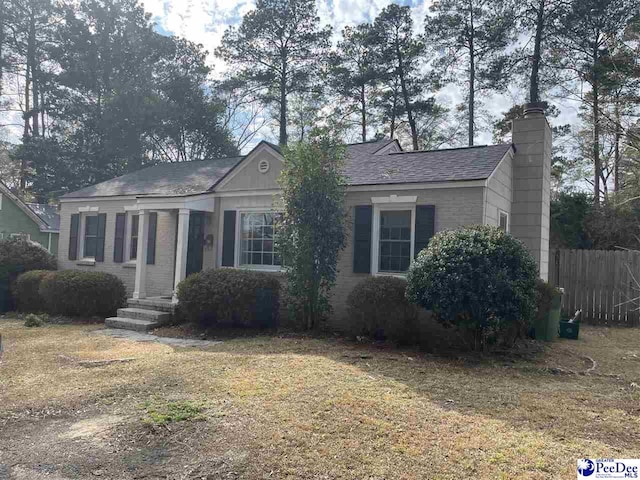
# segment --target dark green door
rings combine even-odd
[[[203,262],[204,232],[204,213],[200,212],[191,212],[189,220],[188,250],[187,255],[186,276],[188,276],[193,273],[196,273],[202,270]]]

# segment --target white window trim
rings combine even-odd
[[[79,253],[78,258],[80,258],[80,262],[87,263],[95,264],[95,257],[85,257],[84,251],[85,247],[85,241],[86,221],[87,217],[93,216],[97,217],[99,215],[93,214],[99,210],[90,210],[91,213],[80,213],[80,233],[81,231],[79,246]],[[91,207],[96,209],[99,207]]]
[[[139,212],[137,208],[135,210],[131,209],[131,210],[125,207],[126,213],[125,243],[124,252],[124,262],[125,266],[136,266],[136,259],[130,259],[131,249],[132,220],[134,215],[139,215]],[[139,244],[138,246],[138,252],[139,250]]]
[[[4,194],[0,193],[0,210],[2,210],[2,207],[3,195]],[[2,238],[1,236],[0,238]]]
[[[97,206],[81,206],[83,207],[78,207],[78,212],[80,213],[95,212],[99,212],[99,207]]]
[[[510,217],[509,213],[501,209],[498,209],[498,227],[500,227],[500,218],[503,213],[505,215],[507,220],[506,227],[506,232],[509,233],[510,231]]]
[[[244,265],[240,264],[241,252],[241,224],[242,214],[251,213],[268,213],[273,214],[282,213],[279,210],[268,207],[252,207],[250,208],[246,208],[236,209],[235,241],[234,264],[234,268],[247,270],[269,272],[281,272],[285,270],[282,266],[268,265]]]
[[[411,213],[411,237],[410,260],[410,264],[414,262],[415,240],[416,203],[417,197],[397,197],[400,198],[409,198],[414,200],[412,202],[400,203],[394,201],[384,202],[377,201],[373,205],[372,245],[371,266],[371,271],[372,275],[377,275],[396,276],[404,278],[407,273],[397,272],[379,272],[379,265],[380,235],[380,216],[382,211],[404,211],[409,210]]]
[[[386,197],[372,197],[371,200],[374,205],[379,204],[396,204],[415,205],[417,202],[417,196],[400,196],[393,194]]]

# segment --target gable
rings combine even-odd
[[[40,218],[19,198],[14,194],[1,181],[0,183],[0,208],[4,210],[3,221],[9,223],[18,222],[16,223],[22,224],[26,223],[35,225],[35,227],[39,229],[41,228],[46,229],[47,227],[46,223]]]
[[[267,144],[262,144],[253,151],[224,178],[213,190],[219,192],[270,190],[279,189],[278,180],[283,164],[283,159],[280,154]]]

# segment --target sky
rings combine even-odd
[[[140,2],[151,15],[158,32],[167,35],[177,35],[200,44],[209,52],[208,62],[213,71],[213,76],[218,78],[226,72],[229,67],[213,55],[213,51],[219,46],[225,29],[232,25],[240,25],[243,15],[253,9],[255,4],[254,0],[146,0]],[[333,27],[335,44],[344,26],[373,21],[380,11],[392,1],[388,0],[316,0],[317,9],[322,25],[329,25]],[[520,85],[514,84],[508,87],[505,93],[490,95],[479,95],[478,99],[484,104],[484,109],[492,118],[498,118],[514,104],[525,102],[525,90]],[[416,33],[422,33],[424,20],[432,0],[400,0],[396,2],[411,7]],[[436,97],[439,102],[450,107],[463,102],[463,92],[460,86],[448,85],[438,92]],[[570,102],[557,103],[562,113],[556,121],[560,123],[576,123],[577,104]],[[489,128],[485,128],[477,135],[476,144],[492,144],[493,139]],[[263,138],[269,140],[277,140],[275,132],[266,127],[247,149]],[[20,136],[20,129],[16,127],[9,131],[7,139],[17,141]],[[20,124],[19,119],[10,123]]]
[[[226,65],[212,53],[219,44],[226,28],[240,23],[243,15],[254,8],[255,2],[250,0],[147,0],[142,3],[147,11],[151,13],[157,29],[160,33],[178,35],[203,45],[209,52],[209,63],[216,77],[223,75],[227,69]],[[373,21],[380,11],[392,1],[389,0],[315,0],[322,25],[333,26],[334,42],[338,39],[344,26]],[[515,103],[523,103],[525,99],[524,89],[515,84],[509,87],[506,93],[482,97],[487,113],[494,117],[499,117]],[[424,19],[433,0],[402,0],[395,3],[411,6],[416,32],[422,32]],[[450,106],[463,102],[463,93],[460,87],[449,84],[436,95],[439,101]],[[569,102],[558,104],[562,112],[558,123],[572,123],[576,121],[577,106]],[[485,129],[478,134],[477,144],[493,144],[492,133]],[[269,130],[265,129],[264,136],[273,141]]]

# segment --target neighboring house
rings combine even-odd
[[[22,237],[38,243],[53,254],[57,256],[60,219],[57,207],[44,204],[26,203],[13,193],[4,183],[0,182],[0,238]]]
[[[284,160],[277,146],[262,142],[246,156],[203,161],[157,165],[65,195],[61,200],[60,268],[109,271],[122,278],[132,298],[171,296],[177,284],[189,274],[203,269],[227,267],[279,272],[281,260],[274,248],[273,203],[280,190],[277,181]],[[514,121],[512,144],[472,147],[423,152],[403,152],[395,139],[348,145],[346,163],[346,203],[351,217],[347,245],[340,257],[337,283],[333,295],[335,327],[344,316],[345,300],[354,285],[368,275],[403,275],[416,254],[425,247],[434,232],[474,224],[501,226],[526,243],[538,263],[541,277],[546,279],[548,267],[551,131],[542,110],[531,105],[524,118]]]

